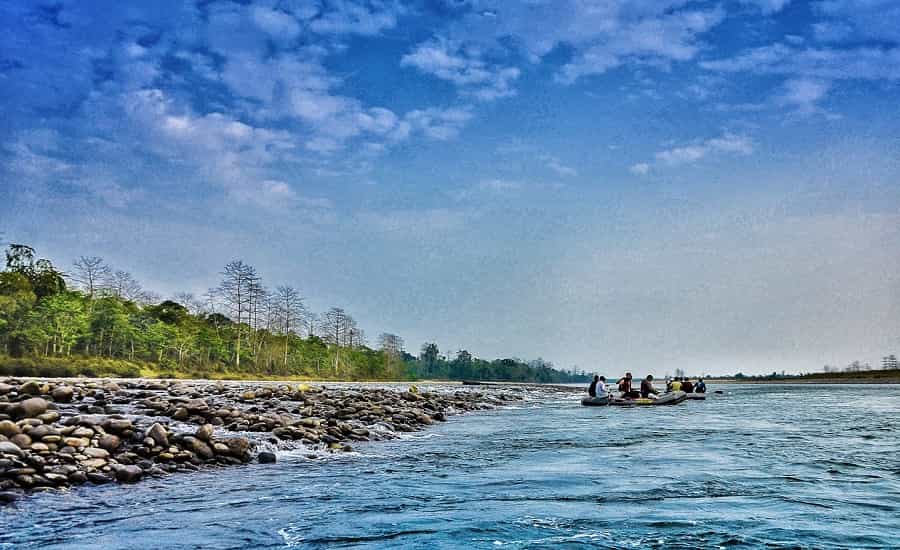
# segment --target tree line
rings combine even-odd
[[[222,377],[236,376],[303,377],[326,379],[392,379],[501,380],[531,382],[584,382],[585,375],[558,369],[544,360],[499,359],[487,361],[463,350],[447,355],[431,342],[423,344],[416,356],[406,351],[401,336],[381,332],[372,345],[352,315],[338,306],[317,314],[309,309],[299,289],[288,285],[266,286],[254,267],[238,259],[225,265],[219,283],[201,296],[183,292],[166,299],[146,289],[127,271],[114,269],[98,256],[82,256],[75,260],[70,273],[58,270],[50,260],[38,257],[33,247],[14,243],[7,248],[5,268],[0,274],[0,366],[10,374],[42,374],[41,365],[89,365],[76,373],[99,374]],[[31,365],[34,373],[21,365]],[[73,374],[64,368],[60,374]]]

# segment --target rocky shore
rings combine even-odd
[[[420,392],[416,389],[329,387],[284,384],[138,380],[30,380],[8,379],[0,381],[0,504],[12,502],[29,492],[63,488],[79,484],[132,483],[148,477],[251,462],[276,462],[276,455],[270,450],[290,446],[308,450],[311,459],[323,452],[348,452],[355,442],[395,438],[401,433],[420,430],[455,413],[493,408],[522,398],[516,393],[501,391]]]

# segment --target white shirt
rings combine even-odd
[[[606,384],[602,381],[598,381],[596,387],[596,395],[599,397],[603,397],[607,395],[607,391]]]

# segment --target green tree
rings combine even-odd
[[[36,301],[36,297],[32,289],[31,283],[23,274],[14,272],[1,272],[0,277],[0,337],[5,355],[20,356],[24,354],[27,343],[26,335],[23,331],[30,312]]]
[[[89,320],[84,307],[84,302],[80,294],[75,292],[63,292],[46,297],[40,300],[31,313],[29,321],[30,328],[29,333],[31,337],[39,346],[44,348],[44,355],[70,355],[72,348],[80,338],[86,334],[89,327]]]

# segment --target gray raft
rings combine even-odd
[[[586,397],[581,400],[581,404],[584,406],[605,406],[609,404],[609,396],[598,396],[596,397]]]

